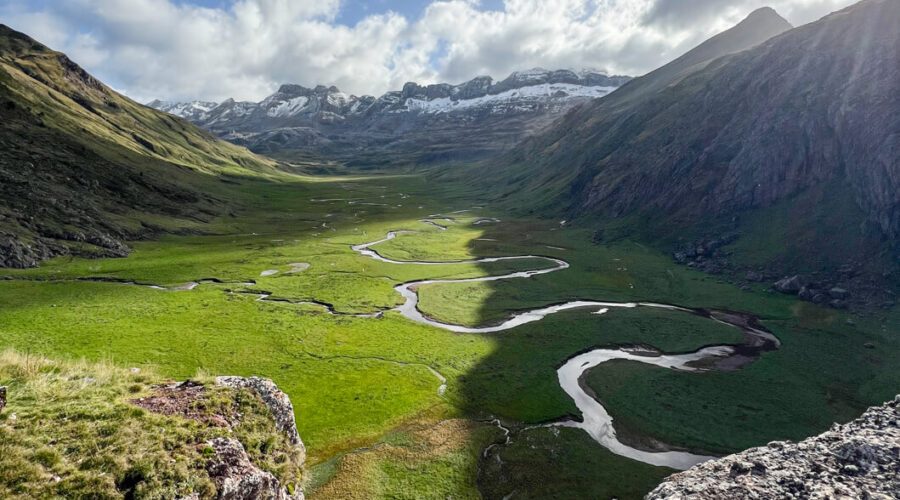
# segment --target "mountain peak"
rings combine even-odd
[[[771,7],[765,6],[752,11],[738,26],[745,23],[756,24],[754,25],[766,24],[777,29],[785,30],[790,29],[794,26],[780,15]]]
[[[626,103],[654,93],[678,81],[682,78],[702,68],[715,59],[749,49],[791,29],[792,25],[779,15],[771,7],[763,7],[752,12],[743,20],[735,26],[708,39],[673,61],[635,80],[623,88],[623,92],[617,92],[614,98],[606,102]]]
[[[310,89],[307,89],[306,87],[296,84],[283,84],[278,88],[277,94],[299,94],[308,93]]]

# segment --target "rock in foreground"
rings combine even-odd
[[[206,444],[213,451],[213,455],[207,464],[206,469],[210,476],[215,482],[217,489],[217,498],[223,500],[301,500],[305,497],[301,491],[291,492],[288,488],[284,488],[274,475],[261,469],[253,464],[244,447],[240,442],[233,438],[219,437]]]
[[[858,419],[843,425],[834,425],[831,430],[798,443],[776,442],[698,465],[684,472],[673,475],[646,496],[648,500],[673,499],[781,499],[785,498],[822,499],[857,499],[886,500],[900,498],[900,395],[892,401],[868,410]]]

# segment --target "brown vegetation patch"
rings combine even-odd
[[[211,426],[229,428],[236,426],[239,422],[239,417],[236,413],[229,411],[224,414],[212,413],[207,409],[207,389],[201,384],[189,380],[181,383],[169,385],[153,389],[153,396],[145,398],[133,399],[128,402],[134,405],[140,407],[152,413],[170,416],[178,415],[184,418],[204,423]]]
[[[407,438],[403,444],[382,442],[350,452],[342,458],[332,479],[314,492],[313,498],[331,498],[366,499],[375,496],[373,475],[378,473],[378,462],[385,459],[401,460],[411,465],[440,458],[465,446],[472,438],[472,434],[476,428],[483,425],[470,420],[460,419],[434,420],[423,419],[407,422],[393,429],[386,435],[401,435]]]

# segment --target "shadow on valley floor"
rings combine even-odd
[[[492,324],[510,313],[575,300],[661,302],[686,307],[743,311],[755,315],[784,343],[778,351],[763,353],[760,359],[738,371],[695,373],[680,372],[629,361],[612,361],[587,371],[580,381],[583,389],[599,397],[613,417],[619,440],[639,448],[689,450],[709,454],[725,454],[779,439],[798,440],[855,417],[867,407],[892,397],[900,388],[900,376],[889,368],[900,362],[900,347],[894,334],[900,326],[898,310],[882,319],[862,319],[769,293],[761,287],[747,292],[674,263],[666,255],[627,240],[595,245],[589,227],[570,227],[545,221],[508,220],[484,225],[484,233],[469,246],[476,256],[541,254],[568,261],[570,268],[532,278],[449,284],[421,292],[424,312],[453,310],[472,324]],[[533,426],[578,415],[572,400],[560,387],[556,371],[567,359],[593,348],[639,344],[674,353],[690,352],[714,344],[739,344],[738,329],[683,312],[644,308],[626,309],[612,308],[598,316],[597,307],[558,313],[510,330],[486,334],[497,347],[462,378],[464,399],[474,413],[484,420],[499,419],[511,432],[508,442],[503,434],[480,461],[479,486],[486,498],[570,498],[574,496],[604,498],[639,498],[672,471],[613,455],[579,429]],[[467,312],[463,300],[478,306]]]

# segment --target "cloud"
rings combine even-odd
[[[259,100],[284,83],[333,84],[346,91],[379,95],[408,81],[431,83],[441,81],[460,82],[481,74],[503,79],[510,71],[535,67],[607,70],[612,73],[638,75],[665,63],[709,36],[737,22],[752,10],[768,3],[794,23],[804,23],[849,4],[851,0],[701,0],[505,0],[503,10],[486,10],[478,0],[433,0],[416,21],[390,11],[369,15],[350,27],[338,23],[342,0],[237,0],[215,9],[174,0],[7,0],[0,9],[3,21],[58,50],[64,51],[98,77],[136,99],[237,99]]]

